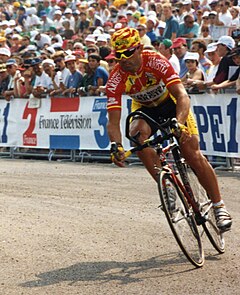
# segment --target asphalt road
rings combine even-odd
[[[44,295],[105,294],[103,295],[124,294],[154,295],[161,294],[211,294],[240,294],[240,258],[239,249],[240,241],[239,200],[240,174],[236,172],[218,172],[220,187],[228,208],[233,217],[233,229],[225,234],[226,244],[226,252],[222,255],[218,255],[204,236],[204,245],[206,261],[203,268],[195,269],[182,254],[172,235],[163,213],[158,207],[159,201],[156,185],[142,166],[133,166],[123,169],[107,164],[89,164],[24,160],[14,160],[0,159],[0,211],[1,215],[0,232],[0,294],[7,295],[31,294]]]

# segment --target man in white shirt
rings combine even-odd
[[[173,53],[173,49],[171,48],[172,44],[172,41],[169,39],[165,39],[160,43],[159,48],[159,52],[167,58],[172,65],[176,73],[179,74],[180,70],[180,65],[179,60],[175,54]]]
[[[220,11],[217,15],[216,25],[219,26],[224,26],[224,28],[221,32],[221,36],[224,35],[228,35],[228,27],[231,26],[232,18],[232,16],[229,10],[230,4],[230,2],[226,0],[222,1],[221,0],[219,4],[220,10]]]
[[[37,34],[33,39],[32,41],[36,43],[34,44],[36,44],[38,48],[42,49],[45,45],[46,44],[51,45],[51,39],[47,34],[41,33],[37,33]]]

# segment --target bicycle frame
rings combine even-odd
[[[162,166],[160,169],[167,169],[172,176],[175,182],[181,189],[189,205],[192,207],[195,214],[196,221],[198,225],[202,224],[207,221],[202,215],[200,211],[199,206],[196,201],[193,193],[185,170],[183,165],[181,156],[180,156],[178,144],[172,139],[175,137],[172,131],[165,129],[171,127],[176,130],[178,128],[176,119],[172,119],[172,127],[170,122],[171,118],[162,124],[160,124],[144,113],[140,111],[135,111],[128,116],[126,120],[126,136],[130,141],[134,142],[136,146],[125,153],[125,158],[129,157],[133,152],[140,151],[147,147],[155,147],[158,145],[162,145],[164,141],[169,140],[172,142],[165,148],[160,147],[160,152],[158,152]],[[164,135],[159,135],[155,138],[146,140],[142,145],[137,141],[135,137],[130,136],[129,132],[130,120],[135,116],[144,118],[155,124],[158,128]],[[170,150],[173,155],[174,160],[178,169],[182,182],[176,176],[173,170],[170,166],[167,160],[166,155]]]

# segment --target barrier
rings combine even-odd
[[[43,155],[39,152],[39,156],[48,157],[49,160],[56,156],[56,150],[70,151],[70,155],[61,155],[71,160],[82,159],[87,157],[92,158],[94,153],[96,157],[105,157],[108,153],[110,145],[107,133],[107,120],[106,97],[91,97],[59,98],[55,97],[41,100],[41,106],[37,108],[30,108],[28,99],[15,99],[8,102],[4,100],[0,100],[0,147],[10,149],[7,156],[13,156],[18,155],[18,149],[24,149],[27,153],[28,149],[33,150],[43,149],[47,152]],[[205,155],[210,156],[233,158],[240,158],[240,135],[239,124],[240,120],[239,109],[239,96],[235,94],[221,94],[217,95],[209,94],[201,94],[197,95],[191,95],[191,106],[197,122],[200,134],[200,146],[202,151]],[[123,104],[122,111],[122,123],[121,128],[124,135],[125,125],[125,118],[129,114],[131,106],[131,99],[124,95],[122,99]],[[125,138],[123,138],[123,144],[126,149],[130,148],[130,142]]]

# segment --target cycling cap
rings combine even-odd
[[[140,36],[137,30],[133,28],[125,27],[127,28],[120,29],[115,32],[112,36],[111,40],[111,44],[115,52],[122,52],[134,47],[135,47],[140,44],[141,41]]]

